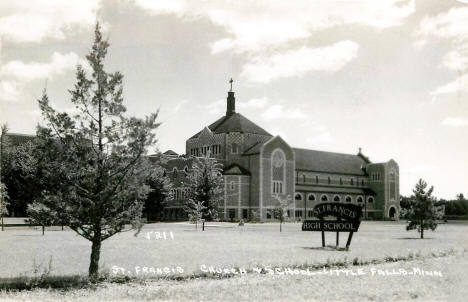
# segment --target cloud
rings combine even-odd
[[[454,93],[462,91],[468,92],[468,74],[465,74],[458,77],[458,78],[453,81],[443,85],[437,88],[430,92],[431,95],[438,95]]]
[[[331,134],[327,131],[325,131],[323,132],[318,134],[311,137],[308,137],[306,140],[307,143],[312,146],[323,146],[333,141]]]
[[[100,1],[90,0],[49,0],[45,1],[39,0],[30,0],[26,1],[0,1],[0,36],[5,40],[18,43],[25,42],[39,42],[47,38],[64,39],[69,31],[76,29],[86,28],[87,29],[96,22],[96,15],[100,5]]]
[[[342,25],[362,25],[380,30],[402,24],[405,18],[412,14],[415,9],[414,0],[387,0],[383,1],[367,0],[345,1],[316,0],[312,3],[307,0],[283,1],[258,0],[244,1],[220,1],[170,0],[163,1],[143,0],[134,0],[135,4],[149,14],[153,15],[170,14],[174,15],[185,20],[192,20],[202,18],[207,19],[216,25],[225,29],[229,36],[213,42],[211,46],[213,54],[229,50],[239,53],[248,52],[259,52],[276,47],[282,47],[288,42],[307,39],[312,36],[314,31],[322,30]]]
[[[171,111],[173,112],[171,113],[177,113],[182,107],[182,106],[188,102],[187,100],[183,100],[181,101],[174,106]]]
[[[67,54],[61,54],[57,52],[54,52],[51,57],[49,62],[45,63],[32,62],[28,63],[19,60],[9,61],[0,68],[0,76],[6,77],[10,77],[25,81],[30,81],[40,79],[46,79],[55,75],[60,75],[74,69],[79,63],[86,64],[85,60],[81,60],[75,53],[71,52]]]
[[[446,126],[457,127],[468,126],[468,118],[460,117],[446,117],[441,123],[441,124]]]
[[[290,50],[270,56],[261,56],[254,58],[251,62],[244,65],[240,76],[251,82],[267,83],[273,80],[280,78],[297,76],[300,77],[310,71],[321,71],[332,72],[340,69],[354,58],[356,57],[359,45],[352,41],[341,41],[326,47],[316,48],[309,48],[304,46],[296,50]]]
[[[236,106],[240,109],[248,110],[249,109],[259,109],[263,108],[269,103],[269,99],[266,97],[262,97],[260,98],[253,98],[246,102],[237,102]]]
[[[447,68],[459,72],[465,72],[468,68],[468,6],[463,6],[450,9],[446,12],[441,13],[435,16],[427,16],[423,18],[414,34],[420,39],[419,44],[426,45],[433,41],[449,41],[454,49],[445,54],[442,60],[442,65]],[[466,90],[466,84],[468,84],[468,74],[463,74],[455,80],[437,88],[430,93],[434,95],[452,93],[462,90]]]
[[[299,120],[304,119],[307,117],[301,109],[297,108],[293,108],[285,109],[283,105],[279,104],[269,105],[268,107],[261,115],[261,117],[265,120],[291,119]]]
[[[462,47],[460,47],[456,50],[448,52],[443,58],[442,64],[446,67],[453,70],[466,70],[468,67],[468,47],[464,47],[468,45],[468,43]]]
[[[242,101],[236,100],[236,111],[245,111],[255,109],[260,109],[264,108],[267,104],[272,102],[266,97],[262,97],[260,98],[253,98],[248,101]],[[227,103],[226,99],[220,99],[206,105],[199,106],[203,109],[210,113],[210,114],[214,114],[218,115],[224,113],[226,109]]]
[[[8,101],[12,102],[17,100],[19,95],[19,85],[17,81],[0,81],[0,100]]]

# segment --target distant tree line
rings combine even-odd
[[[443,207],[444,211],[444,219],[468,219],[468,201],[462,193],[457,194],[455,199],[448,200],[444,199],[439,199],[435,201],[434,205]],[[402,209],[408,209],[412,200],[414,199],[414,196],[401,196],[400,201],[400,205]]]

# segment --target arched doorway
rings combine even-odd
[[[389,218],[395,219],[397,218],[396,215],[396,209],[393,205],[391,208],[390,206],[389,213]]]

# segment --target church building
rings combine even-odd
[[[220,220],[245,220],[256,218],[262,221],[274,220],[273,209],[278,208],[278,199],[288,200],[288,218],[294,220],[302,220],[312,218],[312,208],[321,202],[351,203],[363,206],[363,218],[376,219],[390,218],[399,219],[399,166],[393,159],[380,163],[373,163],[360,151],[356,154],[349,154],[312,150],[292,147],[281,137],[272,135],[235,110],[235,96],[232,90],[228,92],[226,114],[188,139],[186,141],[186,155],[180,155],[170,150],[163,154],[169,159],[164,167],[174,186],[171,198],[165,210],[164,217],[169,220],[186,218],[182,208],[187,195],[183,183],[190,168],[193,158],[210,155],[223,165],[224,185],[224,196],[218,210]]]

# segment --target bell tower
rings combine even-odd
[[[233,79],[231,78],[229,82],[230,84],[230,89],[228,93],[227,102],[226,118],[234,114],[235,112],[235,101],[234,92],[232,91],[232,87]]]

